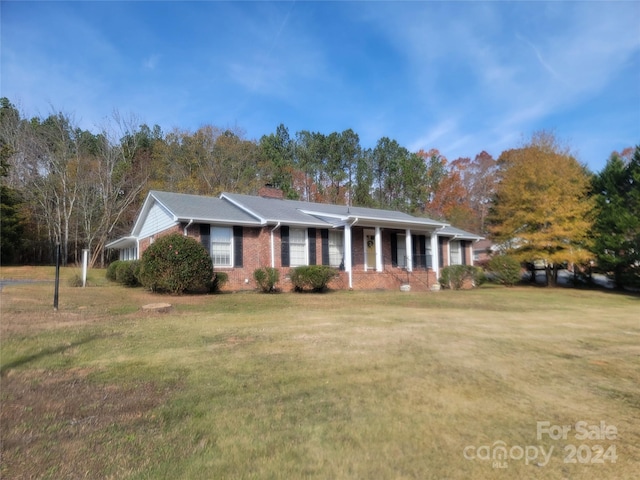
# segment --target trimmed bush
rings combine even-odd
[[[126,286],[139,286],[140,284],[139,279],[140,261],[136,260],[126,261],[117,260],[112,262],[111,262],[107,268],[105,276],[109,281],[116,282]]]
[[[472,266],[473,270],[473,285],[474,287],[478,287],[486,283],[487,282],[487,278],[483,268],[482,268],[478,266]]]
[[[276,290],[275,286],[279,280],[279,272],[277,269],[270,267],[263,267],[257,269],[253,272],[253,276],[258,286],[262,292],[267,293],[273,292]]]
[[[337,270],[328,266],[316,265],[311,266],[305,266],[297,267],[292,270],[290,275],[295,291],[302,292],[300,291],[309,290],[313,292],[324,292],[327,288],[328,283],[339,274]]]
[[[147,248],[142,255],[139,280],[143,286],[155,292],[165,292],[173,294],[180,294],[186,292],[197,292],[210,291],[213,279],[213,268],[211,259],[205,248],[196,239],[178,234],[171,234],[160,238]]]
[[[105,277],[106,275],[107,280],[114,282],[116,282],[116,271],[118,267],[119,264],[124,263],[120,260],[117,260],[112,262],[107,266]]]
[[[140,264],[140,262],[136,260],[130,261],[123,261],[119,262],[115,270],[116,280],[119,283],[125,286],[134,287],[140,284],[138,279]]]
[[[512,286],[520,282],[522,278],[522,267],[520,262],[511,256],[505,255],[496,255],[488,262],[488,270],[492,275],[493,279],[498,283],[508,286]]]
[[[439,282],[443,288],[450,288],[454,290],[458,290],[464,288],[465,286],[474,287],[478,286],[484,283],[486,280],[481,268],[470,265],[452,265],[441,269]]]
[[[210,291],[214,293],[219,292],[224,285],[228,282],[228,274],[225,272],[214,272],[214,276],[210,287]]]

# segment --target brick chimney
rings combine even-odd
[[[270,184],[266,184],[258,190],[258,195],[265,198],[269,198],[282,199],[284,198],[284,194],[281,189],[277,188]]]

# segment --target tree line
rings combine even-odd
[[[96,133],[80,129],[70,115],[58,111],[44,118],[25,118],[6,97],[0,100],[0,127],[2,207],[2,263],[51,263],[55,244],[61,246],[63,263],[78,262],[85,248],[91,252],[91,264],[103,266],[112,259],[104,247],[108,241],[129,233],[147,192],[152,189],[215,196],[224,191],[253,194],[265,183],[280,187],[287,198],[399,210],[416,215],[446,220],[455,226],[492,238],[525,261],[540,257],[550,264],[570,262],[582,265],[594,260],[616,271],[620,281],[637,267],[640,237],[639,148],[613,153],[602,173],[591,174],[549,133],[539,132],[526,144],[502,153],[497,160],[484,151],[471,158],[447,159],[435,149],[412,152],[387,136],[379,139],[373,148],[362,148],[358,134],[351,129],[327,134],[303,130],[292,135],[284,124],[257,140],[247,139],[243,131],[206,125],[194,131],[175,129],[168,133],[114,113]],[[611,223],[620,233],[612,237]],[[608,198],[618,192],[615,202]]]

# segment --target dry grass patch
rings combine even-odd
[[[148,468],[155,446],[155,439],[161,432],[161,424],[153,411],[167,399],[169,391],[158,387],[150,382],[129,386],[96,384],[88,379],[90,371],[86,369],[71,369],[59,371],[43,370],[11,371],[2,377],[2,409],[0,413],[2,428],[2,477],[16,479],[49,478],[123,478]]]

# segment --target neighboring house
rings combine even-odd
[[[499,250],[497,245],[493,244],[492,240],[484,239],[479,241],[474,244],[474,263],[482,265],[486,264]]]
[[[229,280],[226,290],[254,289],[253,271],[261,267],[279,268],[281,275],[280,288],[289,289],[287,274],[291,268],[304,265],[327,265],[338,268],[341,274],[330,286],[337,289],[397,289],[407,284],[416,290],[436,289],[439,269],[451,264],[473,264],[473,242],[483,238],[455,228],[446,223],[395,211],[339,205],[322,204],[282,199],[282,191],[264,186],[258,196],[224,193],[218,198],[156,191],[149,192],[130,235],[111,242],[105,247],[119,250],[121,260],[139,259],[146,248],[159,236],[177,232],[198,239],[210,254],[216,271],[228,272]]]

